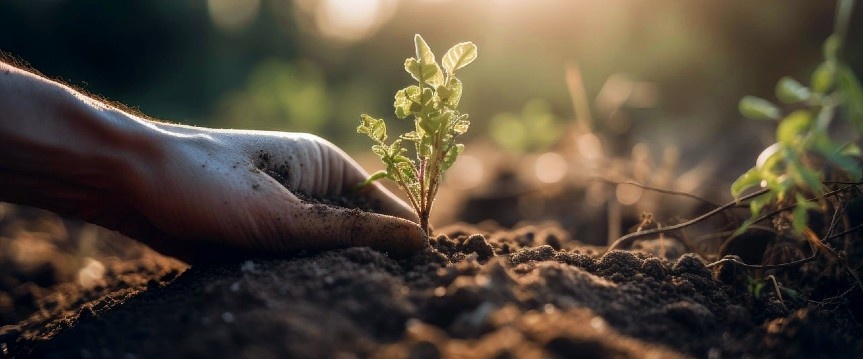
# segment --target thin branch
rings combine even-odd
[[[718,203],[696,195],[691,193],[676,191],[644,185],[631,180],[621,181],[614,180],[604,177],[593,177],[588,180],[591,181],[596,181],[611,184],[627,184],[647,190],[670,195],[681,196],[697,200],[711,205],[715,207],[720,207],[723,205]]]
[[[793,209],[797,206],[797,203],[792,203],[792,204],[782,207],[767,213],[755,218],[751,223],[754,224],[762,221],[768,218],[770,218],[782,212]],[[821,198],[831,197],[850,188],[854,187],[854,185],[851,185],[827,192],[821,195],[811,198],[807,199],[808,202],[811,202]]]
[[[736,265],[742,267],[750,269],[776,269],[785,268],[793,266],[800,265],[807,263],[814,260],[817,256],[817,254],[814,254],[809,257],[804,258],[799,260],[778,264],[768,264],[758,265],[748,264],[739,260],[736,258],[731,256],[727,256],[715,262],[706,265],[706,267],[710,268],[723,263],[731,263]]]
[[[825,238],[824,241],[834,239],[853,232],[863,229],[863,224],[859,224],[839,233],[837,233]]]
[[[734,206],[738,203],[744,201],[760,196],[768,192],[771,189],[765,188],[744,196],[737,200],[729,202],[710,211],[694,219],[660,229],[653,229],[641,232],[631,233],[621,237],[609,246],[606,252],[609,252],[630,243],[636,239],[648,236],[680,229],[685,228],[698,223],[712,216],[722,212]]]

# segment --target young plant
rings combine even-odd
[[[757,186],[767,188],[767,192],[750,203],[752,218],[744,224],[738,232],[744,231],[766,207],[793,206],[793,210],[785,212],[778,223],[786,223],[782,227],[790,227],[796,235],[802,234],[808,222],[807,210],[818,208],[808,197],[821,197],[826,191],[824,180],[858,182],[863,176],[861,165],[861,151],[857,144],[863,134],[863,88],[851,68],[839,58],[847,32],[853,0],[840,0],[837,6],[837,21],[834,33],[824,43],[824,60],[813,72],[809,87],[789,77],[783,77],[776,85],[776,97],[785,104],[793,106],[796,110],[784,115],[779,107],[767,100],[752,96],[746,96],[739,102],[739,110],[746,117],[758,120],[773,120],[778,122],[776,133],[777,142],[764,150],[758,157],[755,167],[747,171],[732,184],[731,193],[737,199],[746,189]],[[835,119],[845,120],[849,129],[843,139],[838,139],[830,130]]]
[[[386,169],[373,173],[360,187],[382,178],[387,178],[395,182],[403,189],[420,220],[421,228],[429,235],[429,216],[445,171],[450,168],[464,148],[462,144],[456,143],[456,138],[469,129],[468,114],[461,114],[457,109],[462,93],[462,83],[455,75],[456,71],[473,62],[477,56],[477,48],[472,42],[462,42],[449,49],[442,59],[442,70],[436,61],[435,56],[423,38],[417,34],[415,40],[416,57],[407,58],[403,68],[418,82],[396,92],[394,104],[395,114],[399,119],[413,118],[415,130],[402,134],[391,143],[387,144],[387,133],[385,121],[363,114],[357,132],[368,135],[375,143],[371,150],[386,164]],[[409,157],[405,143],[413,143],[414,158]]]

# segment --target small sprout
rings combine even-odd
[[[420,219],[420,226],[429,235],[429,216],[445,171],[450,168],[464,149],[464,145],[456,142],[456,138],[466,132],[470,125],[467,114],[461,114],[457,109],[462,93],[463,84],[456,76],[456,71],[473,62],[477,56],[477,48],[471,41],[457,44],[448,50],[442,60],[443,70],[436,60],[435,55],[422,37],[417,34],[414,39],[416,56],[405,60],[404,68],[417,82],[396,92],[393,105],[396,118],[403,119],[413,117],[415,130],[400,135],[392,143],[388,143],[385,121],[363,114],[357,132],[367,135],[374,143],[372,150],[386,166],[385,170],[376,172],[359,186],[364,186],[382,178],[387,178],[397,183],[406,193],[410,203]],[[412,147],[414,158],[408,157],[408,147]],[[413,142],[413,146],[405,145]]]

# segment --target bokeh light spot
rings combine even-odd
[[[391,19],[395,12],[396,0],[320,0],[314,10],[315,23],[318,31],[326,37],[350,42],[365,39],[375,32],[379,26]]]
[[[221,29],[231,31],[240,30],[249,26],[257,16],[260,10],[261,0],[207,0],[207,5],[210,16],[213,22]]]
[[[562,180],[568,171],[568,166],[565,159],[560,154],[553,152],[549,152],[540,156],[535,162],[534,167],[535,175],[541,182],[549,184],[558,182]]]
[[[456,161],[450,169],[446,176],[447,184],[455,188],[464,190],[474,188],[481,184],[484,180],[485,172],[484,164],[477,157],[465,154],[462,154]]]
[[[642,189],[638,187],[626,184],[618,184],[616,190],[616,195],[618,202],[624,205],[631,205],[636,203],[641,197],[643,193]]]

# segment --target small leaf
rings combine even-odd
[[[405,69],[418,81],[430,84],[436,86],[442,84],[444,79],[442,71],[436,62],[435,57],[428,45],[418,33],[415,37],[416,58],[408,58],[405,63]]]
[[[750,203],[750,209],[752,217],[757,217],[761,212],[764,207],[772,202],[778,195],[777,191],[772,190],[754,199]]]
[[[774,166],[781,160],[784,152],[779,151],[783,148],[781,143],[774,143],[766,148],[761,152],[757,158],[756,163],[756,168],[767,171],[772,171]]]
[[[457,44],[448,50],[442,60],[442,64],[443,66],[449,74],[453,74],[457,70],[464,67],[474,61],[477,57],[477,46],[471,42],[463,42],[458,44]]]
[[[863,132],[863,87],[851,69],[845,66],[843,66],[838,75],[838,87],[843,93],[848,110],[848,114],[851,121],[855,126],[859,132]]]
[[[779,124],[776,136],[778,141],[786,145],[792,145],[799,136],[803,136],[810,130],[812,121],[811,114],[806,110],[798,110],[785,117]]]
[[[863,156],[863,152],[861,152],[861,150],[856,144],[852,143],[848,143],[844,145],[843,144],[840,154],[851,157],[859,157]]]
[[[400,138],[410,141],[418,141],[421,139],[421,135],[415,131],[411,131],[409,132],[401,135]]]
[[[806,227],[806,225],[808,222],[808,210],[817,207],[815,204],[810,202],[805,198],[798,193],[795,194],[796,205],[792,213],[792,227],[794,235],[801,235]]]
[[[812,75],[811,84],[812,91],[821,94],[827,93],[834,84],[836,73],[836,65],[834,61],[827,60],[829,61],[822,62],[815,70]]]
[[[743,222],[744,223],[731,235],[732,239],[733,237],[737,237],[741,235],[747,231],[755,222],[757,218],[753,217],[752,217]]]
[[[741,114],[750,119],[763,120],[778,120],[780,117],[780,109],[772,103],[764,99],[753,96],[745,96],[739,103],[739,110]]]
[[[396,116],[400,119],[404,119],[412,113],[411,108],[414,103],[408,97],[406,93],[406,89],[402,89],[397,92],[394,99],[394,104],[395,112]]]
[[[385,145],[373,145],[372,148],[373,153],[375,153],[379,158],[383,158],[387,156],[389,151],[388,152],[388,147]]]
[[[365,114],[361,114],[361,123],[357,130],[358,133],[363,133],[367,134],[370,138],[379,143],[385,141],[387,137],[386,132],[386,128],[385,124],[383,120],[377,119]]]
[[[361,189],[380,179],[387,177],[388,177],[388,173],[384,170],[381,170],[376,172],[371,175],[364,181],[356,185],[353,190],[356,191]]]
[[[777,84],[775,90],[777,98],[784,103],[791,104],[807,100],[811,96],[811,92],[808,88],[792,78],[786,76],[780,79]]]
[[[817,172],[810,168],[806,167],[795,158],[789,164],[789,172],[795,183],[798,188],[817,194],[820,194],[824,192],[824,187],[821,181],[820,176]]]
[[[370,175],[370,177],[365,182],[370,183],[383,178],[387,176],[387,171],[383,170],[380,170]]]
[[[823,54],[825,58],[831,61],[835,61],[838,57],[838,53],[842,42],[841,38],[837,35],[833,34],[826,39],[823,45]]]
[[[450,83],[446,86],[447,92],[447,96],[442,97],[442,100],[449,106],[453,108],[457,107],[460,101],[462,94],[463,85],[461,81],[457,78],[454,77],[450,79]]]
[[[433,53],[428,45],[421,35],[415,33],[415,45],[416,57],[421,63],[427,64],[436,63],[435,57]]]
[[[738,198],[745,190],[755,186],[759,184],[762,180],[760,175],[760,171],[756,168],[752,168],[746,172],[733,182],[731,186],[731,193],[734,198]]]
[[[461,119],[461,117],[458,118],[460,119],[456,119],[452,127],[453,131],[456,135],[460,135],[463,134],[468,131],[470,123],[469,121]]]
[[[845,172],[851,180],[858,181],[863,173],[863,168],[859,162],[860,150],[854,143],[849,143],[845,145],[840,145],[834,142],[825,134],[819,134],[813,137],[812,147],[814,151],[823,156],[830,163]]]
[[[446,154],[442,164],[443,171],[449,169],[454,163],[458,157],[462,152],[464,148],[464,144],[457,144],[451,147],[450,147]]]

